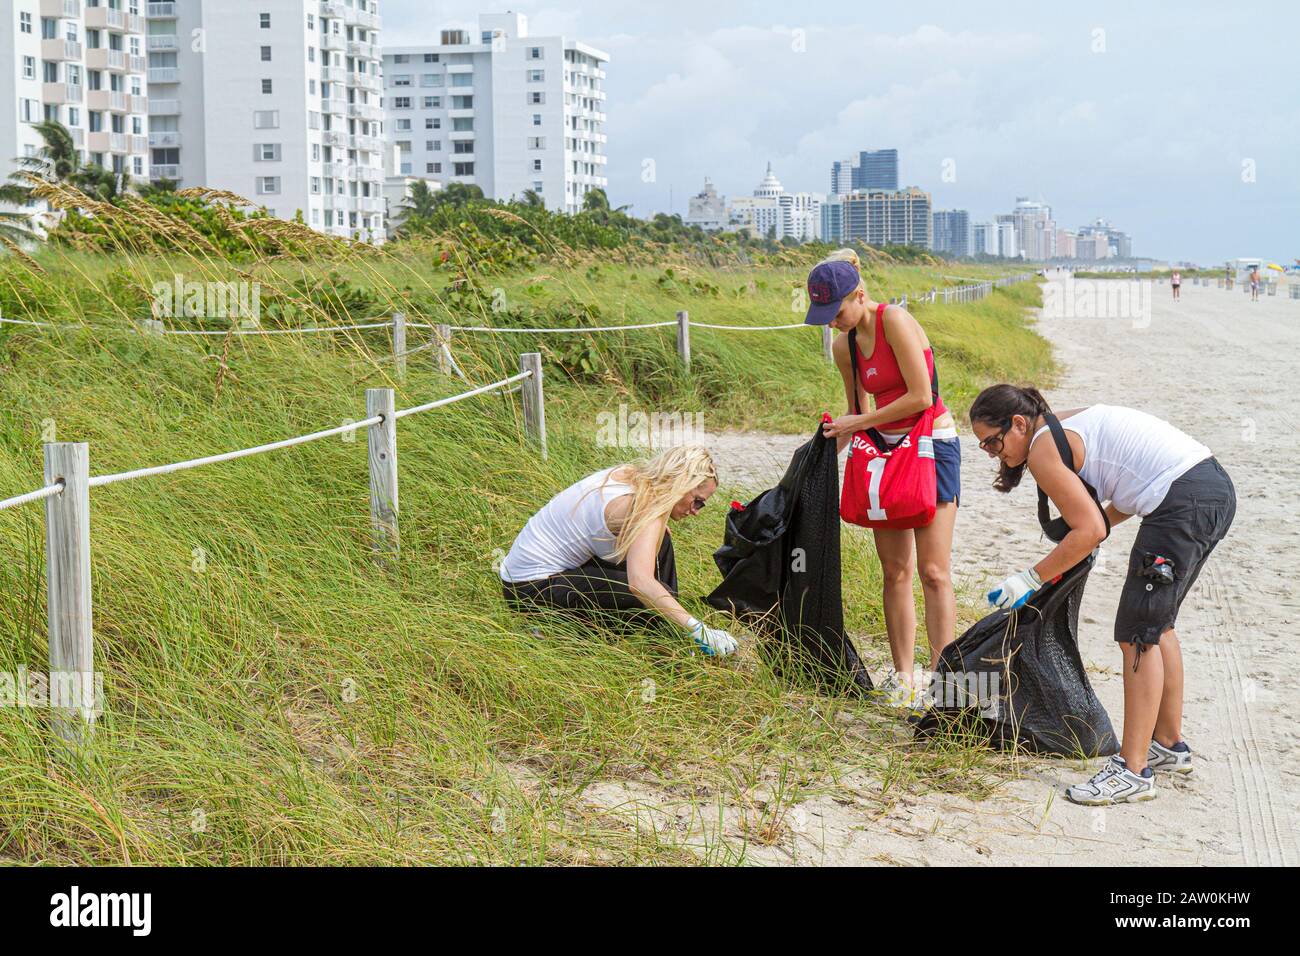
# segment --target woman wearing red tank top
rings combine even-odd
[[[899,704],[918,705],[928,683],[915,670],[916,617],[912,581],[919,566],[932,664],[955,635],[955,600],[951,576],[952,540],[960,489],[960,448],[953,416],[932,393],[935,356],[923,329],[906,308],[873,301],[861,279],[857,255],[851,250],[839,250],[812,270],[807,283],[812,304],[806,322],[831,327],[843,333],[834,340],[832,352],[844,382],[848,413],[824,425],[824,434],[835,438],[841,453],[856,432],[875,426],[890,442],[905,435],[925,410],[938,401],[933,432],[938,493],[934,521],[914,530],[872,529],[883,574],[883,606],[895,672],[882,686]],[[851,363],[848,332],[854,329],[859,358],[856,375]],[[873,411],[854,414],[854,388],[858,388],[859,407],[868,408],[867,395],[873,399]]]

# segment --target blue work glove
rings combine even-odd
[[[991,605],[1002,609],[1009,610],[1020,608],[1042,587],[1042,582],[1035,570],[1031,568],[1011,575],[987,594],[987,599]]]

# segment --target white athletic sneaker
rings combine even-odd
[[[1153,739],[1148,750],[1148,765],[1154,772],[1170,772],[1182,774],[1187,774],[1193,772],[1192,757],[1192,752],[1185,741],[1181,741],[1172,748],[1167,748]]]
[[[1157,794],[1154,784],[1154,772],[1147,767],[1141,776],[1128,769],[1122,757],[1117,755],[1111,757],[1101,770],[1087,782],[1069,787],[1066,792],[1067,798],[1076,803],[1091,806],[1098,806],[1155,799]]]
[[[874,688],[873,695],[877,701],[898,709],[924,710],[927,702],[924,688],[919,688],[900,678],[897,672],[891,670],[881,683]]]

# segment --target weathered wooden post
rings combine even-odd
[[[401,312],[395,312],[392,317],[392,335],[393,353],[395,357],[396,374],[400,378],[405,378],[407,365],[406,356],[407,349],[406,342],[406,314]]]
[[[438,324],[434,327],[437,342],[436,353],[436,361],[439,372],[448,375],[452,374],[452,370],[449,352],[452,332],[449,324]]]
[[[368,429],[368,452],[370,483],[370,503],[373,547],[381,558],[397,554],[400,550],[396,426],[394,390],[390,388],[371,388],[366,390],[366,418],[382,416],[382,420]]]
[[[49,668],[49,703],[54,716],[53,727],[66,740],[79,742],[90,735],[96,713],[103,703],[96,699],[96,683],[93,661],[93,635],[89,521],[89,483],[88,444],[63,442],[44,445],[44,474],[46,484],[63,483],[62,493],[45,498]]]
[[[833,334],[829,325],[824,325],[821,329],[821,335],[822,347],[825,359],[829,361],[833,361]]]
[[[690,336],[689,317],[687,311],[677,311],[676,315],[677,321],[677,350],[685,370],[689,373],[691,360],[690,351]]]
[[[521,394],[526,436],[538,444],[543,460],[547,458],[547,450],[542,361],[540,353],[525,353],[520,356],[519,372],[531,372],[530,376],[521,382]]]

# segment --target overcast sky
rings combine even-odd
[[[478,12],[523,11],[532,34],[573,37],[608,52],[608,172],[610,201],[644,217],[658,211],[686,212],[687,201],[709,175],[723,195],[751,194],[769,161],[787,190],[829,191],[829,163],[867,148],[896,147],[900,152],[900,182],[931,191],[936,208],[967,208],[977,222],[1009,209],[1018,194],[1049,202],[1060,225],[1073,229],[1100,215],[1132,235],[1134,254],[1215,263],[1237,256],[1260,255],[1285,264],[1300,256],[1300,14],[1293,3],[1105,3],[1063,5],[1013,2],[701,2],[476,3],[386,0],[381,5],[385,44],[436,42],[440,28],[475,28]],[[647,159],[654,160],[653,182],[642,177]]]

